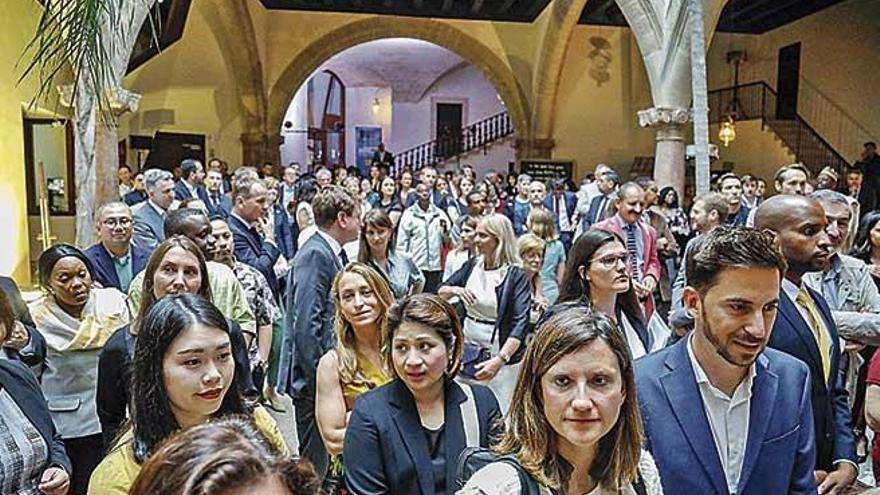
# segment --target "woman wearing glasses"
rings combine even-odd
[[[605,313],[612,319],[626,340],[634,359],[649,353],[653,343],[645,322],[645,318],[632,285],[628,252],[622,239],[614,233],[598,230],[591,230],[580,236],[570,250],[557,304],[546,312],[542,320],[545,320],[562,309],[574,305],[585,305],[597,312]]]

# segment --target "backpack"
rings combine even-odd
[[[462,489],[470,478],[478,471],[487,465],[498,462],[506,463],[515,469],[519,477],[521,489],[520,495],[540,495],[540,488],[535,480],[523,469],[515,455],[511,454],[502,455],[485,448],[477,447],[466,447],[459,457],[456,470],[457,476],[457,490]],[[647,495],[647,487],[640,473],[631,486],[637,495]]]
[[[537,483],[522,467],[519,463],[515,455],[510,454],[506,455],[501,455],[486,448],[478,447],[467,447],[462,452],[459,457],[457,465],[457,489],[462,489],[470,478],[478,471],[487,465],[498,462],[506,463],[515,469],[519,477],[521,489],[520,495],[540,495],[540,489]]]

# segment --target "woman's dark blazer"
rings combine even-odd
[[[515,338],[524,343],[525,338],[529,328],[530,306],[532,301],[530,284],[527,275],[523,269],[514,266],[510,266],[502,283],[496,289],[497,312],[498,316],[495,325],[495,331],[497,340],[501,348],[509,337]],[[474,257],[469,260],[457,271],[450,276],[441,286],[450,286],[465,287],[470,276],[480,257]],[[511,358],[510,363],[519,362],[525,349],[526,345],[520,345],[519,349]]]
[[[72,473],[71,462],[67,455],[63,441],[56,429],[50,415],[46,400],[32,371],[22,362],[0,358],[0,388],[5,389],[21,410],[39,432],[48,446],[48,464],[44,467],[57,466],[64,468],[68,474]]]
[[[362,395],[357,399],[346,430],[343,454],[346,484],[351,491],[359,495],[431,495],[436,491],[428,443],[413,397],[408,388],[399,379]],[[456,467],[459,455],[465,448],[465,435],[460,406],[466,399],[465,393],[455,381],[449,380],[445,389],[445,414],[444,447],[446,470],[446,494],[453,494],[456,489]],[[503,427],[500,408],[494,395],[488,388],[480,385],[471,385],[476,405],[480,432],[480,446],[485,447],[502,433]]]

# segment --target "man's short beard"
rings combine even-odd
[[[746,363],[742,363],[735,361],[728,351],[723,347],[711,329],[711,325],[706,317],[705,308],[701,306],[701,313],[703,321],[703,333],[715,349],[717,354],[730,364],[739,367],[750,367],[760,354],[761,353],[756,354],[754,359]]]

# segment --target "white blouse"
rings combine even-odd
[[[511,495],[520,494],[522,490],[518,472],[513,466],[504,462],[495,462],[484,467],[475,473],[468,481],[462,490],[458,491],[456,495]],[[644,481],[646,490],[648,495],[663,495],[663,491],[658,470],[650,453],[643,449],[638,468],[640,475]],[[625,487],[621,490],[600,486],[597,487],[586,495],[637,495],[631,485]],[[541,495],[553,495],[549,488],[541,485],[540,490]]]

